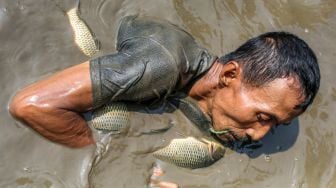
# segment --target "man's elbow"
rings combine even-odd
[[[9,106],[9,113],[15,118],[21,121],[26,122],[29,117],[36,109],[38,105],[32,101],[32,96],[28,96],[21,92],[20,92],[10,101]]]

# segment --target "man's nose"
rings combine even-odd
[[[250,128],[249,127],[246,131],[246,134],[250,136],[252,140],[257,141],[264,137],[270,130],[272,126],[272,124],[263,124],[263,125],[259,123],[255,125]]]

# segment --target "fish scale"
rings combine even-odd
[[[168,146],[154,152],[153,155],[155,158],[162,160],[180,167],[189,168],[193,169],[207,167],[215,162],[224,155],[224,148],[218,145],[214,145],[217,154],[214,157],[210,152],[210,142],[206,143],[202,142],[192,137],[181,139],[173,139]]]
[[[93,127],[99,130],[112,131],[120,131],[127,127],[129,125],[130,117],[127,107],[124,103],[120,103],[116,102],[114,103],[105,105],[102,107],[93,111],[92,114],[92,119],[91,123]]]
[[[78,8],[77,7],[70,9],[67,13],[67,15],[74,33],[75,42],[76,44],[84,54],[90,57],[94,55],[99,49],[97,44],[93,36],[88,27],[84,22],[78,15],[77,12],[78,12]]]

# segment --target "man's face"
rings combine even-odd
[[[266,85],[261,87],[256,87],[248,86],[241,81],[241,77],[239,76],[235,79],[230,81],[229,86],[217,89],[212,99],[210,111],[213,122],[213,128],[218,131],[223,130],[228,130],[228,133],[219,135],[219,138],[225,141],[232,141],[244,139],[249,137],[253,140],[259,140],[270,130],[272,126],[289,123],[294,118],[298,116],[302,111],[298,109],[295,109],[295,106],[301,103],[303,99],[298,86],[298,81],[291,77],[285,78],[277,79]]]

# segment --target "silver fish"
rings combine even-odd
[[[205,139],[199,140],[193,137],[186,137],[188,138],[177,139],[173,139],[168,146],[158,150],[153,153],[154,157],[161,160],[175,165],[181,167],[193,169],[199,168],[203,168],[211,165],[224,156],[225,150],[223,146],[218,143],[211,141]]]
[[[113,102],[115,103],[108,104],[101,107],[97,109],[92,112],[92,117],[91,124],[95,129],[107,131],[121,132],[121,131],[129,126],[130,120],[130,115],[127,108],[126,104],[125,104],[121,102]]]
[[[78,15],[79,0],[76,0],[76,6],[68,11],[66,13],[70,22],[70,24],[74,33],[74,39],[76,44],[82,52],[86,55],[90,57],[94,55],[95,53],[99,51],[99,47],[98,42],[93,36],[88,27],[85,23]]]

